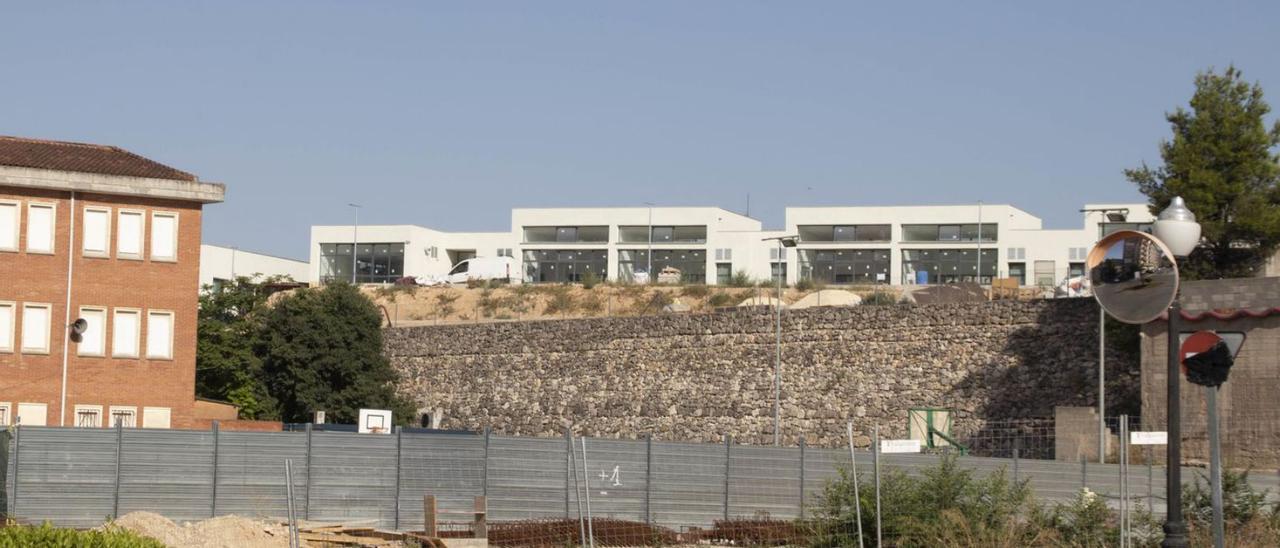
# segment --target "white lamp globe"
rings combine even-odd
[[[1159,214],[1158,218],[1153,225],[1153,233],[1155,237],[1165,243],[1176,257],[1187,257],[1199,243],[1201,232],[1201,227],[1195,220],[1195,216],[1187,207],[1182,197],[1175,197],[1167,208]]]

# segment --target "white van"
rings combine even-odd
[[[471,280],[501,280],[510,281],[519,279],[518,268],[513,257],[476,257],[459,262],[446,276],[444,282],[451,284],[464,284]]]

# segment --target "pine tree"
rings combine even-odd
[[[1245,82],[1240,71],[1231,65],[1220,75],[1211,70],[1197,75],[1189,112],[1181,108],[1165,115],[1172,128],[1173,137],[1159,144],[1164,166],[1127,169],[1124,174],[1149,198],[1153,214],[1162,211],[1175,196],[1182,196],[1202,227],[1202,242],[1192,255],[1179,263],[1183,276],[1189,279],[1207,279],[1255,276],[1280,245],[1280,156],[1273,151],[1280,142],[1280,121],[1267,125],[1265,119],[1270,110],[1260,85]]]

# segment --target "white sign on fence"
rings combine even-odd
[[[897,440],[880,440],[880,453],[917,453],[921,452],[921,440],[915,439],[901,439]]]
[[[1163,431],[1136,431],[1130,433],[1130,441],[1131,445],[1166,445],[1168,437],[1167,432]]]

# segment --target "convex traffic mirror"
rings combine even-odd
[[[1095,298],[1109,315],[1124,323],[1143,324],[1156,319],[1171,305],[1177,293],[1179,280],[1177,265],[1171,252],[1160,240],[1146,233],[1134,231],[1119,231],[1102,238],[1090,252],[1086,263]]]

